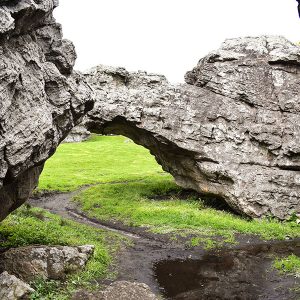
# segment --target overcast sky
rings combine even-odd
[[[297,11],[297,1],[291,0],[166,0],[60,0],[60,6],[56,9],[55,14],[57,21],[63,25],[64,37],[73,41],[76,47],[78,57],[75,69],[84,70],[99,64],[122,66],[130,71],[141,70],[164,74],[172,82],[183,82],[184,73],[193,68],[199,59],[209,52],[218,48],[224,39],[243,36],[272,35],[282,35],[294,42],[300,41],[300,21]]]

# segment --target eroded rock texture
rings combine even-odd
[[[200,60],[196,68],[186,74],[186,84],[174,86],[168,83],[165,77],[142,72],[130,73],[124,69],[99,66],[87,73],[86,77],[96,91],[97,102],[87,121],[88,128],[94,132],[123,134],[149,149],[166,171],[172,174],[179,185],[196,190],[202,193],[215,195],[225,199],[228,204],[237,211],[252,217],[270,215],[285,219],[295,212],[300,214],[300,122],[299,118],[300,104],[300,48],[281,37],[261,37],[226,40],[220,49]]]
[[[81,121],[81,117],[92,107],[91,90],[80,75],[73,72],[73,67],[76,56],[72,42],[62,39],[61,26],[55,22],[52,12],[57,4],[57,0],[15,0],[15,1],[0,1],[0,221],[10,212],[18,207],[26,200],[36,184],[44,162],[55,150],[58,145],[75,125]]]
[[[31,295],[34,291],[28,284],[22,281],[15,276],[11,275],[7,272],[4,272],[0,274],[0,299],[7,300],[25,300],[30,299],[30,293]]]
[[[0,255],[0,268],[1,272],[6,271],[29,283],[37,278],[60,280],[64,280],[67,275],[75,273],[84,268],[87,262],[93,253],[94,249],[94,245],[86,245],[82,246],[73,247],[65,246],[30,246],[10,249]]]

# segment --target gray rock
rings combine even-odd
[[[4,300],[8,300],[29,299],[30,294],[34,292],[34,291],[30,286],[13,275],[8,274],[7,272],[3,272],[0,276],[0,299]]]
[[[200,61],[194,69],[186,74],[186,84],[172,86],[164,76],[143,72],[129,73],[125,69],[99,66],[84,76],[73,71],[76,54],[72,42],[62,39],[61,26],[55,22],[51,12],[58,4],[58,0],[19,0],[11,1],[1,0],[0,5],[0,211],[0,221],[27,200],[36,185],[44,163],[55,151],[60,142],[64,140],[73,127],[81,122],[84,115],[93,108],[94,96],[97,100],[96,107],[87,119],[87,125],[92,132],[108,134],[123,134],[149,149],[166,171],[171,173],[179,185],[222,198],[236,211],[252,217],[271,215],[286,220],[293,213],[300,214],[300,171],[299,86],[300,48],[281,37],[244,38],[227,40],[219,50],[212,52]]]
[[[80,124],[73,128],[69,134],[64,141],[66,143],[82,142],[87,140],[90,138],[91,134],[84,126]]]
[[[61,27],[52,16],[52,11],[57,4],[57,0],[20,0],[18,1],[1,1],[0,8],[0,132],[0,221],[25,201],[36,186],[45,161],[52,155],[59,144],[74,126],[81,122],[83,115],[93,106],[92,91],[81,75],[73,71],[76,54],[72,42],[62,39]]]
[[[75,247],[61,246],[52,247],[48,246],[34,246],[22,247],[9,250],[0,255],[0,270],[8,272],[27,282],[33,281],[36,277],[47,279],[60,280],[65,279],[66,275],[76,272],[83,269],[94,250],[94,246],[89,245]]]
[[[300,48],[281,37],[264,37],[232,39],[225,41],[219,50],[212,52],[201,60],[194,69],[186,74],[186,84],[172,85],[162,76],[139,71],[131,74],[122,68],[99,66],[86,73],[86,78],[95,91],[97,101],[93,110],[88,115],[86,123],[90,131],[103,134],[121,134],[148,148],[165,170],[173,175],[178,184],[205,194],[209,194],[222,198],[235,210],[251,217],[259,217],[270,215],[287,220],[294,212],[300,214],[300,123],[299,119],[300,105],[299,89],[300,57]]]

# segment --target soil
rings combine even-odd
[[[243,235],[238,236],[239,245],[212,251],[206,251],[200,247],[189,248],[182,240],[173,241],[169,235],[161,235],[148,232],[146,228],[129,227],[119,222],[103,222],[86,216],[71,200],[75,195],[85,188],[75,192],[46,194],[30,199],[30,205],[43,208],[51,212],[97,228],[113,231],[132,239],[133,246],[125,247],[120,251],[116,263],[118,274],[116,280],[138,281],[149,285],[152,290],[166,299],[184,299],[193,300],[228,299],[254,300],[258,299],[279,300],[300,300],[300,278],[293,276],[281,275],[271,267],[274,257],[288,255],[293,253],[300,256],[300,240],[272,241],[265,242],[260,240],[256,237]],[[109,281],[99,283],[109,284]],[[158,201],[161,196],[157,196]]]

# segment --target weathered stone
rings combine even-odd
[[[56,23],[52,15],[52,11],[57,4],[57,0],[20,0],[18,1],[0,1],[0,8],[0,148],[0,221],[10,212],[25,202],[31,192],[36,185],[45,160],[51,156],[60,142],[65,138],[73,127],[80,122],[82,117],[92,106],[91,89],[85,82],[83,76],[72,71],[76,56],[74,48],[71,42],[62,39],[61,26]]]
[[[52,247],[48,246],[34,246],[15,248],[7,251],[0,255],[0,271],[7,271],[28,283],[38,277],[49,279],[60,280],[65,278],[67,274],[73,273],[83,269],[94,250],[94,246],[89,245],[75,247],[61,246]]]
[[[7,272],[3,272],[0,276],[0,299],[4,300],[8,300],[29,299],[30,294],[35,291],[30,287],[30,286],[13,275],[8,274]]]
[[[84,126],[80,124],[72,129],[71,131],[64,141],[66,143],[82,142],[87,140],[90,138],[91,134]]]
[[[81,122],[83,117],[93,106],[93,89],[86,83],[87,79],[95,90],[97,105],[88,118],[87,124],[91,131],[107,134],[112,133],[125,135],[148,148],[165,170],[171,173],[179,185],[222,198],[237,211],[252,217],[271,215],[285,220],[293,213],[300,214],[300,163],[299,84],[300,48],[281,37],[264,37],[227,40],[220,49],[200,60],[196,68],[186,74],[186,84],[171,86],[163,76],[143,72],[129,73],[124,69],[99,66],[84,77],[73,71],[76,54],[72,42],[62,39],[61,26],[55,22],[51,12],[58,4],[58,0],[0,0],[0,203],[0,221],[25,201],[36,185],[44,163],[54,152],[60,142],[64,140],[72,128]]]
[[[232,208],[241,213],[253,217],[260,217],[270,215],[283,219],[288,219],[292,213],[300,213],[300,124],[299,120],[300,104],[299,88],[300,72],[300,48],[281,37],[264,37],[226,40],[221,48],[200,60],[196,68],[186,74],[186,84],[172,85],[162,76],[143,72],[131,73],[122,68],[99,66],[84,74],[96,92],[97,102],[93,111],[89,113],[86,123],[90,131],[106,134],[121,134],[148,148],[165,170],[173,175],[177,183],[186,188],[190,188],[202,193],[214,195],[223,198]]]

